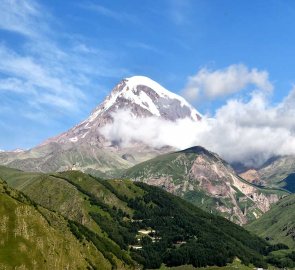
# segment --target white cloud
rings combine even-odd
[[[245,102],[238,100],[229,100],[226,105],[217,110],[216,114],[211,124],[210,132],[206,133],[206,139],[201,143],[220,154],[229,161],[239,161],[251,166],[259,166],[269,158],[276,155],[282,155],[295,154],[295,144],[294,121],[290,121],[290,111],[286,109],[283,114],[281,108],[285,107],[285,101],[273,108],[266,96],[261,93],[257,93],[252,96],[251,101]]]
[[[263,164],[267,159],[273,156],[295,154],[295,128],[294,115],[295,111],[294,106],[289,105],[295,103],[295,88],[290,93],[288,97],[276,106],[271,106],[267,95],[263,92],[257,92],[253,93],[251,99],[246,102],[242,100],[233,99],[229,100],[226,104],[217,110],[213,118],[204,117],[201,121],[197,123],[189,119],[184,119],[173,122],[167,121],[154,117],[139,119],[134,118],[130,112],[120,111],[113,115],[114,123],[110,124],[103,128],[102,132],[107,138],[121,142],[122,145],[128,145],[132,140],[141,141],[153,146],[158,147],[169,145],[178,149],[182,149],[197,145],[203,146],[219,154],[225,159],[230,162],[241,162],[248,166],[252,166],[256,167]]]
[[[194,76],[189,77],[187,85],[183,91],[184,96],[191,102],[197,101],[203,99],[214,99],[223,96],[227,96],[234,93],[238,92],[246,88],[247,86],[252,85],[258,89],[270,92],[272,91],[273,87],[268,77],[268,73],[265,71],[260,71],[256,69],[249,69],[244,65],[241,64],[237,65],[232,65],[224,69],[219,70],[211,71],[206,68],[203,68]]]
[[[208,128],[208,124],[204,121],[197,123],[188,118],[186,119],[178,120],[175,122],[167,121],[157,117],[137,118],[129,111],[120,110],[113,114],[114,122],[115,123],[107,125],[101,129],[102,134],[113,141],[118,141],[123,146],[127,146],[134,141],[142,141],[154,147],[159,147],[169,145],[181,149],[191,146],[193,141],[200,136],[202,132]]]

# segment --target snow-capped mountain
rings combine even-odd
[[[134,77],[123,79],[112,91],[106,98],[91,114],[86,120],[73,128],[57,137],[48,140],[44,143],[53,142],[66,143],[69,141],[75,143],[79,141],[87,141],[93,145],[98,144],[100,145],[105,143],[105,138],[102,137],[99,129],[113,121],[113,115],[120,110],[127,110],[131,112],[133,116],[137,118],[156,117],[170,121],[175,121],[179,119],[188,118],[197,122],[201,119],[201,114],[186,101],[185,99],[178,95],[169,91],[156,82],[147,77],[141,76],[134,76]]]
[[[122,80],[118,85],[117,85],[103,103],[96,108],[89,118],[85,122],[87,123],[92,122],[100,116],[111,111],[118,109],[131,108],[133,113],[137,116],[158,116],[173,121],[180,118],[190,117],[196,121],[200,119],[200,113],[195,110],[185,99],[178,95],[169,91],[156,82],[147,77],[141,76],[136,76]],[[136,109],[140,108],[140,110]]]
[[[153,117],[167,121],[174,122],[178,120],[187,118],[194,122],[198,123],[202,117],[200,113],[189,104],[185,99],[178,95],[169,91],[156,82],[144,76],[135,76],[124,79],[117,85],[114,88],[101,104],[97,106],[88,118],[68,131],[47,140],[40,145],[30,150],[17,153],[9,153],[5,152],[0,154],[0,163],[25,170],[52,171],[57,171],[71,168],[75,168],[83,170],[98,170],[105,172],[120,168],[127,168],[137,163],[174,149],[169,145],[156,148],[137,140],[127,147],[123,147],[117,142],[105,137],[102,132],[102,128],[114,122],[115,113],[122,111],[128,111],[133,117],[137,119]]]

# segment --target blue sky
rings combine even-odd
[[[90,113],[122,78],[134,75],[145,75],[155,80],[171,91],[184,95],[190,100],[201,113],[213,115],[232,98],[247,100],[254,89],[268,94],[266,107],[276,106],[289,95],[295,80],[295,52],[294,48],[295,36],[295,1],[260,1],[176,0],[142,1],[128,0],[106,1],[0,0],[0,149],[28,148],[38,144],[47,138],[66,130],[87,117]]]

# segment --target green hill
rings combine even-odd
[[[246,228],[251,231],[268,240],[272,243],[279,243],[279,242],[287,244],[291,248],[295,249],[295,194],[291,194],[277,203],[277,204],[272,207],[272,209],[257,220],[247,225]]]
[[[127,269],[138,268],[137,263],[147,268],[158,268],[163,264],[168,266],[191,265],[198,267],[210,265],[222,266],[232,262],[236,257],[240,258],[243,264],[252,264],[266,267],[266,261],[265,256],[274,248],[265,241],[250,233],[241,227],[217,215],[212,215],[173,195],[161,189],[141,183],[118,179],[108,181],[92,177],[77,171],[73,171],[51,174],[31,174],[1,167],[0,172],[0,177],[6,180],[8,184],[22,191],[28,198],[30,207],[47,214],[48,226],[55,226],[54,230],[60,230],[59,225],[63,219],[65,232],[60,239],[72,240],[74,244],[70,243],[68,252],[73,252],[72,247],[82,256],[80,269],[85,269],[85,264],[90,269]],[[11,258],[17,255],[5,245],[2,251]],[[64,254],[63,262],[76,263],[70,260],[76,256]],[[34,263],[34,255],[31,258],[27,257],[28,263]],[[59,246],[55,244],[56,254],[60,254]],[[34,218],[30,220],[32,227],[35,223]],[[83,250],[91,251],[91,255],[87,254]],[[48,253],[41,258],[47,260]],[[74,266],[70,269],[79,269],[78,265]],[[25,259],[20,259],[20,264]],[[36,269],[47,269],[40,267]]]
[[[100,265],[101,269],[112,269],[111,263],[105,258],[101,252],[97,250],[93,244],[85,239],[78,241],[71,231],[67,220],[60,215],[35,204],[23,194],[8,187],[6,183],[0,179],[0,269],[59,269],[96,269],[91,266]]]

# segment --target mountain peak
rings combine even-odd
[[[181,153],[188,153],[203,154],[201,153],[208,155],[212,155],[212,153],[203,147],[201,146],[195,146],[179,151]]]
[[[167,120],[175,121],[175,120],[188,117],[195,121],[199,121],[201,118],[201,114],[195,109],[182,97],[166,89],[158,83],[145,76],[133,76],[122,80],[112,91],[109,96],[107,96],[103,103],[98,106],[87,120],[88,122],[92,122],[98,117],[102,115],[113,113],[119,110],[128,110],[132,112],[135,117],[147,117],[152,116],[161,117]]]
[[[138,85],[139,86],[145,86],[149,88],[154,90],[160,97],[164,97],[175,98],[182,100],[184,104],[187,104],[187,102],[181,97],[173,93],[166,89],[158,83],[148,77],[144,76],[134,76],[132,77],[131,77],[124,79],[126,82],[126,86],[131,89],[136,89]]]
[[[220,158],[217,156],[218,155],[214,153],[201,146],[195,146],[179,151],[178,152],[178,153],[191,154],[204,155],[209,157],[213,160],[216,161]]]

